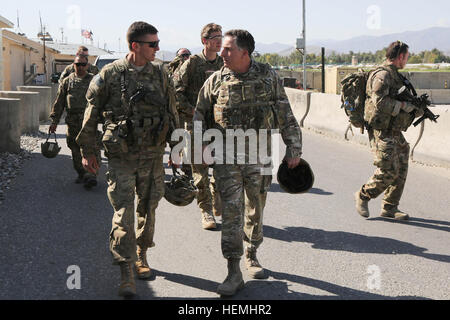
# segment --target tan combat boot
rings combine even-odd
[[[248,271],[248,273],[251,278],[258,279],[264,279],[265,277],[265,273],[263,267],[262,267],[257,259],[256,254],[256,250],[252,250],[247,248],[245,250],[245,264]]]
[[[143,280],[147,279],[151,277],[151,270],[148,264],[146,255],[147,251],[147,248],[141,248],[137,245],[137,253],[138,259],[135,263],[135,268],[139,279]]]
[[[204,210],[202,210],[202,228],[206,230],[211,230],[216,228],[216,222],[214,217],[213,214]]]
[[[355,193],[356,209],[359,214],[363,217],[365,218],[369,218],[370,217],[369,208],[368,206],[369,200],[365,200],[361,199],[361,196],[359,191]]]
[[[228,275],[223,283],[217,287],[217,293],[223,296],[232,296],[237,293],[237,291],[243,288],[244,284],[242,273],[240,269],[240,259],[228,259]]]
[[[398,206],[394,206],[392,207],[384,206],[381,213],[381,217],[388,218],[389,218],[402,221],[409,220],[409,215],[405,213],[400,211],[398,208]]]
[[[119,264],[121,271],[121,282],[119,290],[119,296],[127,297],[134,296],[136,293],[136,289],[133,272],[132,267],[132,263],[128,262],[122,262]]]

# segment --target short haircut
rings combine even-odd
[[[248,51],[249,56],[251,56],[255,49],[255,42],[253,37],[248,31],[244,30],[237,29],[233,29],[225,33],[225,36],[231,37],[235,39],[237,47],[242,50],[244,50]]]
[[[191,53],[189,49],[185,48],[181,48],[177,50],[176,55],[179,56],[180,51],[185,50],[191,55]]]
[[[79,60],[86,60],[84,61],[88,62],[88,57],[85,55],[79,54],[78,56],[77,54],[74,60],[74,63],[76,59],[79,58]]]
[[[214,23],[210,23],[203,27],[203,28],[201,32],[201,39],[202,39],[210,37],[212,33],[217,32],[222,32],[222,27],[219,25]]]
[[[406,54],[408,51],[409,47],[407,44],[400,41],[396,41],[392,43],[391,43],[388,48],[386,54],[386,58],[391,61],[392,61],[399,57],[401,53],[402,54]]]
[[[138,22],[134,22],[129,28],[127,34],[127,39],[129,46],[130,51],[132,48],[132,43],[140,41],[145,35],[149,34],[154,35],[158,33],[158,30],[153,26],[145,22],[140,21]]]

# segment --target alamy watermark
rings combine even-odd
[[[66,281],[66,285],[69,290],[80,290],[81,288],[81,270],[79,266],[75,265],[70,265],[67,269],[66,273],[70,275]]]
[[[238,165],[254,165],[259,164],[268,169],[263,171],[261,175],[272,175],[273,161],[280,162],[279,152],[280,146],[277,137],[279,130],[256,129],[227,129],[223,131],[216,129],[210,129],[203,131],[202,122],[195,120],[194,125],[193,136],[187,131],[183,129],[178,129],[173,132],[170,140],[180,142],[172,149],[171,156],[172,161],[177,164],[192,164],[219,165],[223,164]]]
[[[368,16],[366,24],[367,28],[371,30],[380,30],[381,28],[381,8],[377,5],[372,5],[368,7],[366,12]]]
[[[370,275],[367,280],[367,288],[370,290],[377,290],[377,291],[381,290],[381,285],[382,281],[381,274],[381,270],[379,266],[375,265],[371,265],[367,267],[367,273]]]

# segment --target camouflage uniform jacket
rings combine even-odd
[[[167,73],[161,64],[153,63],[147,63],[141,71],[136,70],[126,58],[116,61],[104,67],[101,71],[92,81],[87,94],[88,106],[85,113],[82,130],[77,138],[77,143],[81,146],[83,157],[88,157],[94,155],[95,135],[98,123],[103,123],[103,129],[104,133],[102,141],[108,158],[119,158],[124,160],[152,159],[159,156],[164,152],[167,140],[174,129],[178,128],[178,118],[174,105],[174,99]],[[130,98],[140,92],[139,99],[130,104]]]
[[[214,128],[224,132],[228,129],[241,129],[245,131],[249,129],[255,129],[258,133],[260,129],[279,129],[284,142],[287,146],[286,157],[291,158],[300,157],[302,153],[302,136],[300,127],[293,113],[280,79],[276,72],[272,70],[269,65],[256,62],[252,60],[249,71],[244,74],[238,74],[225,67],[213,74],[205,83],[200,92],[193,121],[201,121],[204,129]]]
[[[188,60],[183,63],[174,76],[174,85],[177,102],[177,107],[180,114],[186,115],[188,119],[192,117],[197,101],[198,95],[201,88],[211,74],[221,69],[223,65],[223,59],[217,55],[215,61],[208,61],[203,52],[200,54],[191,56]]]
[[[177,55],[167,66],[168,72],[170,77],[174,77],[173,76],[178,69],[180,68],[184,61],[183,61],[182,57],[178,56]]]
[[[61,74],[59,81],[60,83],[71,74],[75,72],[75,68],[73,63],[69,65],[68,65]],[[99,73],[99,71],[98,67],[93,65],[89,63],[88,66],[87,72],[92,74],[95,75]]]
[[[407,113],[401,109],[401,102],[395,98],[399,90],[404,84],[397,67],[386,61],[381,67],[374,70],[369,76],[366,91],[367,95],[365,109],[365,121],[367,121],[370,127],[376,130],[385,130],[406,131],[413,122],[414,115]]]
[[[70,119],[76,120],[76,118],[82,118],[87,104],[86,95],[90,82],[95,75],[88,73],[82,78],[77,77],[75,73],[71,73],[68,77],[63,80],[59,86],[56,100],[53,106],[50,118],[53,124],[58,124],[65,109],[67,113],[66,122],[70,122]]]

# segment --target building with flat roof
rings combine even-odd
[[[0,51],[0,90],[3,90],[4,83],[3,76],[3,55],[2,53],[4,49],[3,48],[2,38],[0,35],[0,47],[2,51]],[[14,26],[14,24],[5,18],[0,15],[0,33],[2,28],[13,28]]]

